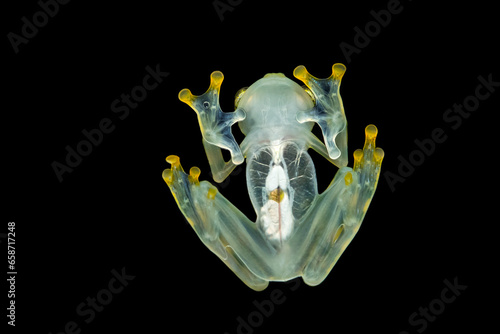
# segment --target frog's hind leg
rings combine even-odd
[[[354,168],[343,167],[338,172],[327,190],[317,197],[302,220],[310,222],[309,227],[302,223],[297,232],[307,243],[300,244],[295,240],[297,248],[303,247],[298,254],[306,254],[302,260],[304,264],[303,279],[308,285],[318,285],[324,280],[353,238],[359,229],[375,191],[380,173],[381,164],[384,154],[383,149],[375,147],[375,140],[377,133],[377,128],[373,125],[368,125],[365,130],[366,139],[363,150],[356,150],[354,154]]]
[[[272,266],[268,261],[274,251],[256,225],[221,195],[213,185],[206,181],[199,182],[200,171],[196,166],[190,169],[189,175],[184,172],[177,156],[168,156],[167,160],[171,165],[171,169],[166,169],[163,173],[163,177],[170,189],[180,209],[203,243],[214,253],[246,284],[253,289],[259,291],[265,289],[268,284],[267,277],[271,276]]]

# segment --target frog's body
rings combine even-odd
[[[246,118],[237,124],[248,139],[247,168],[247,181],[251,200],[259,218],[257,224],[268,240],[278,247],[290,237],[294,226],[294,221],[304,213],[317,193],[316,179],[314,175],[314,166],[306,151],[307,134],[312,130],[313,122],[297,123],[296,116],[299,111],[312,109],[314,105],[309,95],[296,83],[280,74],[268,74],[248,88],[238,102],[238,107],[246,111]],[[301,203],[302,192],[295,193],[295,189],[301,189],[310,196]],[[297,181],[302,186],[297,186]]]
[[[220,110],[218,98],[223,77],[221,72],[212,72],[210,89],[202,96],[194,96],[186,88],[179,93],[179,97],[197,112],[205,148],[215,181],[222,182],[236,166],[247,159],[247,185],[252,203],[257,213],[256,224],[250,221],[221,195],[216,193],[216,188],[206,181],[198,182],[199,168],[193,167],[188,175],[184,173],[177,156],[169,156],[167,160],[173,168],[165,170],[163,176],[177,201],[179,207],[202,241],[232,269],[247,285],[256,290],[263,290],[271,280],[282,281],[302,276],[309,285],[317,285],[324,279],[358,230],[375,190],[379,175],[383,152],[380,148],[375,148],[376,127],[370,124],[366,129],[366,140],[364,150],[356,150],[354,168],[347,167],[347,149],[346,120],[339,92],[340,82],[345,70],[343,64],[334,64],[332,76],[326,79],[314,78],[302,65],[296,68],[293,74],[307,85],[308,91],[280,73],[268,74],[237,95],[235,113],[224,113]],[[315,167],[307,151],[310,147],[341,168],[326,191],[318,195]],[[246,138],[238,146],[229,128],[237,121]],[[314,122],[321,126],[326,146],[311,132]],[[225,162],[222,158],[221,148],[230,150],[232,160]]]

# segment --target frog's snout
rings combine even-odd
[[[286,76],[282,73],[266,73],[268,74],[264,75],[264,78],[286,78]]]

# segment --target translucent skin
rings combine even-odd
[[[358,230],[374,194],[380,173],[383,150],[375,147],[377,129],[373,124],[366,127],[364,149],[354,151],[354,167],[347,167],[347,124],[339,91],[341,79],[345,71],[345,65],[335,63],[332,75],[326,79],[315,78],[301,65],[294,70],[294,75],[308,87],[309,92],[280,73],[268,74],[237,96],[235,112],[227,113],[221,111],[218,98],[223,77],[221,72],[212,72],[210,88],[202,96],[195,96],[185,88],[178,96],[196,111],[203,137],[203,142],[215,181],[222,182],[237,165],[247,160],[246,174],[248,191],[257,216],[256,222],[252,222],[226,199],[207,181],[199,181],[200,170],[196,167],[191,168],[189,175],[184,172],[177,156],[166,157],[172,168],[163,171],[163,177],[172,192],[180,209],[203,243],[223,261],[248,286],[257,291],[265,289],[270,281],[286,281],[301,275],[308,285],[321,284]],[[307,151],[310,147],[340,168],[327,189],[318,195],[315,167]],[[245,137],[240,146],[231,134],[231,126],[237,121]],[[325,145],[311,132],[314,122],[318,123],[323,133]],[[230,150],[231,160],[227,162],[222,159],[221,148]]]
[[[298,84],[279,73],[273,73],[267,74],[261,79],[257,81],[248,88],[241,97],[238,102],[238,109],[243,109],[246,114],[246,118],[238,123],[242,132],[248,137],[250,133],[266,129],[270,130],[274,128],[280,132],[294,133],[292,129],[299,128],[310,132],[314,123],[298,123],[296,117],[298,112],[312,109],[314,105],[309,95]],[[278,134],[276,137],[282,136],[282,134]],[[272,138],[262,138],[268,140]]]

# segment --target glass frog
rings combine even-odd
[[[220,88],[224,77],[220,71],[212,72],[209,89],[203,95],[195,96],[187,89],[180,90],[179,99],[196,111],[204,145],[214,180],[221,183],[246,158],[246,178],[249,195],[257,216],[256,222],[252,222],[239,210],[217,191],[216,187],[207,181],[199,181],[200,169],[193,166],[186,175],[177,156],[171,155],[165,158],[172,168],[163,171],[163,178],[169,187],[180,209],[203,243],[214,253],[249,287],[258,291],[265,289],[271,281],[285,281],[301,276],[308,285],[315,286],[323,281],[358,231],[376,189],[384,152],[374,145],[378,130],[373,124],[366,127],[364,148],[355,151],[353,167],[347,167],[347,123],[339,90],[346,67],[338,63],[332,66],[332,75],[324,80],[310,74],[304,66],[298,66],[292,74],[306,85],[301,86],[281,73],[269,73],[246,89],[240,90],[236,95],[234,112],[222,112],[219,103]],[[312,149],[339,168],[327,189],[319,195],[314,164],[307,150]],[[239,146],[231,131],[231,126],[237,123],[245,137]],[[314,122],[318,124],[322,132],[324,143],[311,132]],[[224,161],[221,149],[229,150],[231,157],[229,161]]]

